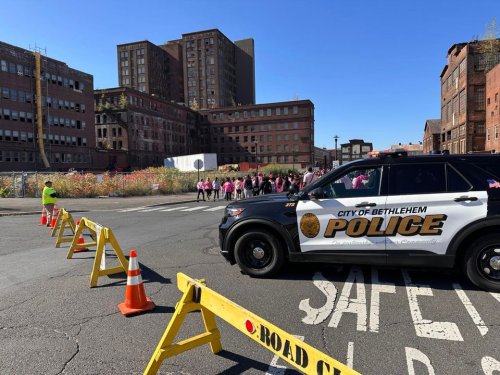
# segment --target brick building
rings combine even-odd
[[[254,42],[252,38],[233,42],[217,29],[182,34],[182,39],[170,41],[163,45],[157,46],[148,41],[142,41],[117,45],[119,86],[128,87],[175,102],[184,102],[194,109],[201,109],[236,106],[238,104],[255,104],[255,87]]]
[[[486,71],[490,65],[500,62],[500,53],[488,55],[481,50],[482,41],[475,41],[470,43],[461,43],[453,45],[448,52],[448,62],[441,74],[441,150],[448,150],[453,154],[485,150],[486,121],[485,88],[486,80]]]
[[[254,46],[253,39],[249,39],[233,42],[217,29],[188,33],[182,35],[184,62],[184,94],[187,105],[203,109],[235,106],[239,104],[255,104]]]
[[[314,104],[308,100],[299,101],[281,102],[205,110],[200,110],[201,118],[201,137],[200,152],[217,152],[219,164],[232,164],[243,162],[278,163],[310,165],[314,162]]]
[[[67,170],[71,168],[88,169],[98,167],[95,159],[95,146],[93,104],[93,76],[71,68],[63,62],[6,43],[0,42],[0,171],[25,170]],[[37,80],[40,84],[41,101],[37,101]],[[38,141],[38,133],[43,135],[43,153]],[[49,164],[47,168],[43,162],[44,154]],[[39,70],[36,62],[39,56]]]
[[[122,87],[95,91],[95,137],[97,141],[97,147],[108,168],[129,169],[139,169],[151,166],[162,166],[166,157],[180,155],[198,153],[199,136],[197,125],[198,114],[187,107],[129,88]]]
[[[500,111],[499,107],[500,105],[500,64],[498,64],[486,74],[486,139],[485,150],[495,152],[500,152],[499,132],[500,122]]]
[[[361,159],[371,151],[373,150],[373,144],[366,142],[362,139],[353,139],[348,141],[350,142],[341,144],[341,154],[340,152],[341,160],[341,164],[349,162],[354,160]]]
[[[441,120],[437,119],[431,119],[426,121],[424,129],[423,144],[423,153],[428,154],[434,151],[441,150],[440,144],[441,134]]]

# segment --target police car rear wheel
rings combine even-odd
[[[243,272],[254,277],[268,277],[277,273],[282,266],[284,261],[284,256],[279,244],[275,237],[270,233],[266,231],[256,231],[254,232],[248,232],[242,235],[237,241],[235,245],[235,260]]]
[[[497,235],[490,235],[479,239],[474,242],[466,253],[464,267],[468,278],[478,287],[491,291],[500,292],[500,237]]]

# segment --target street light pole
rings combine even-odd
[[[334,138],[335,144],[335,160],[337,161],[339,159],[338,156],[337,144],[338,140],[340,137],[337,135],[336,135],[332,138]]]
[[[258,157],[257,150],[258,144],[259,143],[255,142],[255,153],[256,169],[256,174],[258,177]]]

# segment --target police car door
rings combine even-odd
[[[386,233],[388,256],[391,261],[391,255],[399,255],[407,258],[411,254],[414,261],[418,261],[418,254],[423,256],[437,254],[441,255],[445,254],[450,241],[465,224],[477,220],[486,215],[487,196],[485,192],[471,191],[472,185],[450,165],[444,162],[424,163],[409,164],[405,163],[391,165],[389,175],[389,194],[387,198],[386,213],[387,226]]]
[[[337,175],[329,181],[325,181],[321,188],[315,189],[310,200],[300,200],[297,205],[297,214],[299,229],[300,247],[302,252],[338,255],[347,252],[346,256],[358,254],[352,251],[372,252],[381,257],[381,263],[385,263],[385,238],[383,232],[383,218],[373,215],[373,211],[385,208],[386,195],[381,195],[382,167],[354,166],[341,175]]]

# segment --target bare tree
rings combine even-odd
[[[496,65],[500,62],[500,40],[497,26],[495,18],[491,23],[486,25],[486,31],[484,37],[479,41],[478,52],[483,56],[485,68],[485,72],[489,71]]]

